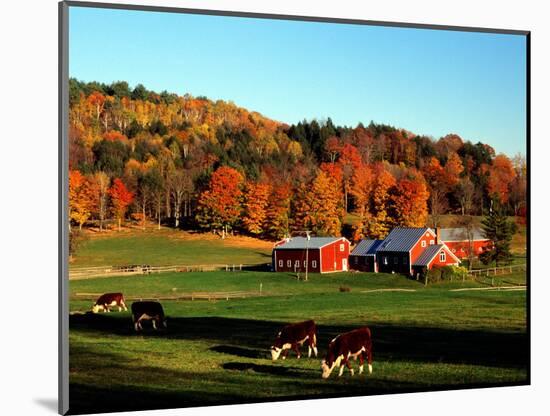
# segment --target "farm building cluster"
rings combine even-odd
[[[469,233],[463,228],[433,229],[426,227],[397,227],[392,230],[384,240],[363,239],[351,250],[351,243],[344,237],[297,237],[287,238],[275,244],[272,256],[272,267],[275,272],[300,272],[305,271],[325,273],[353,270],[369,272],[396,273],[414,276],[431,269],[435,266],[459,265],[462,259],[479,255],[490,242],[484,237],[478,228]]]

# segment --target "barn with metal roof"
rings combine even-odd
[[[383,240],[361,240],[355,247],[350,255],[349,259],[350,267],[354,269],[367,272],[377,272],[376,257],[376,253],[378,249],[383,242]]]
[[[348,265],[350,249],[350,243],[345,237],[292,237],[279,242],[274,246],[272,257],[274,271],[283,272],[309,272],[326,273],[344,271],[348,271]]]

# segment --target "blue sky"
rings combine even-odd
[[[69,76],[85,81],[111,82],[125,79],[132,87],[141,82],[149,89],[234,101],[238,105],[290,124],[306,119],[331,117],[336,124],[354,126],[360,121],[367,124],[372,120],[438,138],[448,133],[457,133],[465,140],[482,141],[511,156],[519,152],[526,154],[526,41],[524,36],[340,24],[303,22],[71,7],[69,18]]]

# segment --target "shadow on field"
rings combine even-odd
[[[270,358],[268,351],[264,350],[250,349],[236,346],[228,345],[219,345],[210,348],[210,350],[219,353],[237,356],[242,358],[261,359],[266,358]]]
[[[280,376],[284,376],[297,377],[303,375],[303,370],[301,371],[297,368],[277,366],[238,362],[230,362],[222,365],[222,368],[227,370],[246,371],[251,370],[258,373]]]
[[[528,338],[525,333],[479,330],[466,330],[377,324],[370,326],[373,337],[373,350],[374,360],[423,362],[430,363],[464,364],[502,367],[525,368],[528,364]],[[169,318],[167,330],[157,332],[150,329],[138,335],[134,332],[129,315],[125,313],[75,315],[70,317],[70,330],[101,332],[122,336],[138,336],[159,337],[174,339],[207,341],[217,345],[210,349],[213,351],[243,358],[268,358],[269,350],[276,334],[285,323],[247,319],[214,317]],[[333,325],[318,325],[318,344],[320,357],[324,356],[328,342],[340,333],[355,329],[357,326]],[[295,355],[291,351],[289,359],[294,359]],[[308,351],[304,346],[301,351]]]

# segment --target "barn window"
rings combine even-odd
[[[292,267],[292,261],[291,260],[287,260],[287,267],[290,267],[288,268]]]
[[[446,254],[443,250],[440,254],[440,260],[441,262],[445,262],[446,260]]]
[[[386,266],[388,264],[388,260],[386,256],[384,256],[383,258],[383,262]]]
[[[403,259],[403,264],[406,265],[408,264],[408,257],[404,256]]]
[[[278,264],[279,262],[279,267],[283,267],[283,260],[279,260],[279,261]]]
[[[314,260],[312,262],[312,268],[316,268],[317,266],[317,262],[318,261]]]
[[[398,257],[395,257],[394,260],[394,264],[397,265],[398,263]]]
[[[434,240],[430,240],[430,245],[434,245]]]
[[[456,251],[455,247],[454,249],[453,247],[452,252],[455,253]]]
[[[298,268],[300,267],[300,262],[301,261],[297,260],[295,262],[295,267]]]
[[[424,247],[426,247],[426,241],[424,240],[421,241],[421,246]]]
[[[482,248],[480,247],[478,250],[478,252],[482,252]]]
[[[344,244],[340,244],[340,250],[342,253],[345,249],[345,245]]]
[[[358,262],[358,257],[354,257],[354,264],[356,264],[357,266]]]

